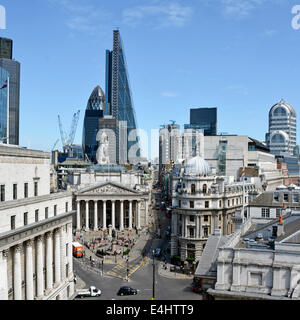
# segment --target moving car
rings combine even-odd
[[[160,257],[161,253],[161,248],[156,248],[154,256],[156,257]]]
[[[137,290],[133,288],[126,286],[124,286],[120,288],[117,294],[121,296],[126,295],[135,295],[137,294]]]
[[[97,287],[92,286],[88,289],[83,289],[78,292],[77,291],[77,296],[75,297],[81,297],[79,298],[88,297],[96,297],[101,295],[101,290],[96,288]]]

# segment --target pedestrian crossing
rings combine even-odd
[[[126,279],[127,277],[127,264],[126,262],[122,262],[122,263],[117,264],[113,269],[108,272],[107,271],[107,275],[122,279]],[[143,263],[130,264],[129,262],[128,266],[128,279],[132,275],[146,262],[143,259]]]

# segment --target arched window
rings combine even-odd
[[[204,194],[208,193],[207,192],[207,186],[205,183],[203,186],[203,190],[202,188]]]
[[[274,143],[284,143],[285,141],[284,137],[280,134],[275,134],[272,138],[271,142]]]
[[[280,107],[276,108],[276,109],[273,114],[275,116],[286,116],[286,110],[284,108]]]
[[[195,184],[192,184],[191,187],[191,194],[193,194],[193,196],[196,192]]]

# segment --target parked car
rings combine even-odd
[[[120,288],[117,294],[121,296],[126,295],[135,295],[137,294],[137,290],[133,288],[126,286],[124,286]]]
[[[88,297],[96,297],[101,295],[101,290],[96,288],[97,287],[92,286],[88,289],[83,289],[78,292],[77,291],[77,296],[75,297],[81,297],[79,298]]]

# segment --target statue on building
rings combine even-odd
[[[109,147],[109,140],[107,134],[103,131],[101,135],[101,137],[99,141],[99,147],[97,151],[97,156],[96,154],[97,161],[99,165],[109,164],[110,163],[109,156],[108,145]]]

